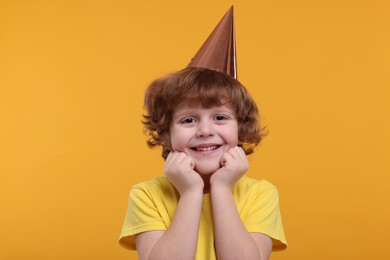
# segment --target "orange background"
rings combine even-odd
[[[250,157],[251,177],[268,179],[278,187],[281,195],[281,208],[289,247],[287,251],[273,254],[272,259],[390,259],[386,244],[390,231],[388,202],[390,195],[390,115],[390,1],[348,0],[198,1],[189,3],[175,0],[159,1],[39,1],[10,1],[0,2],[0,259],[24,259],[136,259],[136,253],[120,248],[117,241],[125,211],[130,187],[136,183],[162,174],[163,161],[159,149],[150,151],[146,146],[141,123],[143,92],[148,83],[157,77],[184,67],[232,3],[235,7],[239,78],[255,97],[270,133],[258,151]]]

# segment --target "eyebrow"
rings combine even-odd
[[[190,110],[192,109],[185,109],[179,112],[174,112],[173,114],[173,118],[178,118],[194,113]]]
[[[190,108],[186,108],[182,109],[182,111],[173,113],[173,118],[179,118],[184,116],[193,114],[197,114],[199,108],[194,108],[188,107]],[[221,113],[230,115],[231,116],[236,117],[236,114],[234,110],[228,107],[217,107],[215,108],[210,108],[212,111],[212,113],[216,113],[217,114]],[[203,109],[208,109],[206,108],[200,108]]]

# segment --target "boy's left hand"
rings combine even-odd
[[[241,147],[237,146],[230,149],[221,157],[221,168],[216,171],[210,178],[210,184],[212,187],[218,186],[227,188],[232,189],[237,181],[244,175],[247,170],[249,166],[247,158],[245,153]]]

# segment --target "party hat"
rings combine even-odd
[[[202,46],[198,51],[187,67],[200,67],[214,70],[225,73],[237,79],[236,47],[235,39],[233,15],[233,5],[223,17]]]

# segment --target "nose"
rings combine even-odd
[[[202,121],[198,124],[197,135],[199,137],[205,137],[214,135],[214,128],[211,122],[207,121]]]

